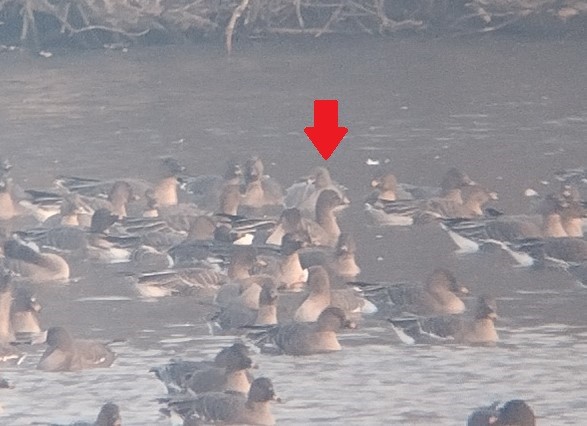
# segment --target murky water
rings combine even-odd
[[[227,158],[258,154],[265,159],[267,172],[286,185],[323,162],[306,139],[302,128],[312,122],[312,100],[333,97],[340,100],[340,122],[349,127],[349,134],[327,165],[336,179],[348,186],[354,205],[342,214],[343,227],[356,235],[364,280],[421,279],[438,265],[449,266],[475,293],[488,292],[498,297],[500,343],[497,347],[431,346],[402,346],[380,322],[367,320],[355,333],[342,335],[343,352],[305,358],[256,356],[262,374],[272,378],[284,403],[273,407],[279,424],[356,424],[461,425],[473,408],[498,399],[527,398],[544,425],[583,424],[587,414],[585,359],[587,352],[587,291],[560,272],[520,270],[499,253],[456,257],[450,239],[434,226],[415,229],[378,229],[366,225],[360,200],[367,191],[373,170],[365,160],[389,161],[401,181],[433,185],[449,166],[460,165],[476,180],[500,192],[500,209],[523,213],[528,205],[520,197],[527,187],[546,192],[553,172],[560,168],[587,165],[587,61],[582,40],[534,42],[503,39],[455,40],[385,40],[339,44],[334,41],[283,45],[255,44],[227,59],[222,52],[195,48],[155,48],[120,51],[59,52],[49,59],[6,53],[0,56],[0,154],[15,163],[14,178],[25,187],[43,188],[60,173],[107,178],[129,176],[155,179],[160,155],[179,156],[194,174],[217,172]],[[1,372],[16,388],[0,392],[3,425],[92,420],[101,404],[110,399],[120,404],[125,425],[168,424],[154,400],[165,390],[147,370],[174,356],[192,358],[211,357],[229,338],[208,336],[204,318],[211,310],[192,299],[169,298],[150,303],[138,299],[121,273],[125,265],[101,267],[85,263],[71,265],[77,281],[67,286],[39,286],[44,325],[67,325],[75,334],[107,339],[126,338],[113,346],[119,357],[111,369],[61,374],[42,373],[33,369],[44,348],[32,348],[24,364]]]

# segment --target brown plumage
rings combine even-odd
[[[73,338],[66,329],[59,327],[53,327],[48,330],[46,342],[49,346],[41,358],[37,366],[38,369],[46,371],[75,371],[90,368],[97,368],[108,367],[113,363],[115,356],[114,352],[108,348],[105,344],[90,340],[78,340]]]

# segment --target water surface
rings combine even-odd
[[[356,235],[363,280],[421,280],[437,265],[449,266],[471,288],[472,294],[491,293],[499,299],[501,343],[495,347],[435,346],[402,346],[379,321],[366,321],[358,331],[341,336],[344,351],[332,355],[301,358],[256,355],[261,374],[271,377],[284,403],[273,407],[279,424],[349,424],[462,425],[473,408],[493,401],[524,397],[533,406],[543,425],[582,424],[587,415],[585,360],[587,349],[586,291],[561,272],[514,269],[509,259],[499,253],[456,257],[450,239],[433,225],[415,229],[379,229],[367,225],[361,203],[374,171],[367,159],[387,163],[405,183],[434,184],[449,167],[457,165],[500,195],[499,207],[509,212],[524,213],[528,207],[521,194],[530,186],[543,193],[553,188],[552,173],[560,168],[587,164],[587,61],[582,40],[538,41],[497,38],[470,40],[390,40],[252,45],[227,59],[222,52],[195,47],[142,48],[123,51],[57,52],[47,59],[6,52],[0,58],[0,95],[1,155],[12,159],[15,179],[25,187],[46,188],[59,173],[106,178],[130,176],[155,180],[159,156],[170,155],[180,158],[194,174],[220,172],[226,158],[258,154],[265,160],[266,171],[285,185],[323,162],[303,134],[303,127],[312,124],[312,100],[334,98],[340,100],[340,121],[350,132],[328,163],[334,177],[348,187],[353,205],[342,214],[342,227]],[[78,419],[93,420],[100,405],[109,399],[121,405],[124,425],[170,424],[158,411],[157,399],[165,390],[147,369],[177,356],[193,359],[211,356],[232,339],[207,335],[205,320],[211,309],[192,299],[167,298],[153,303],[138,299],[128,281],[120,273],[126,265],[98,266],[84,262],[71,265],[77,281],[67,286],[46,285],[38,288],[44,325],[67,325],[77,336],[127,340],[113,346],[119,357],[111,369],[61,374],[42,373],[33,369],[44,348],[32,348],[23,364],[1,372],[16,388],[2,391],[2,424],[18,425],[45,421],[67,423]]]

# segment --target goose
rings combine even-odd
[[[39,313],[41,310],[41,306],[32,292],[24,287],[20,287],[15,290],[15,294],[10,313],[10,319],[12,331],[19,341],[18,336],[39,334],[42,330],[40,324]]]
[[[54,372],[63,371],[75,371],[92,368],[102,368],[111,366],[115,358],[114,352],[104,344],[91,340],[74,339],[68,331],[62,327],[52,327],[47,330],[46,341],[48,347],[42,356],[37,366],[39,370]]]
[[[103,405],[97,417],[95,422],[76,422],[71,425],[74,426],[122,426],[122,421],[120,413],[120,409],[118,405],[110,402]]]
[[[430,343],[446,341],[452,341],[456,343],[473,344],[493,344],[499,340],[494,324],[497,314],[495,299],[489,296],[483,295],[478,298],[474,318],[467,319],[462,316],[450,316],[421,318],[417,317],[405,318],[393,318],[388,320],[393,325],[393,329],[403,341],[411,343]]]
[[[497,194],[477,185],[466,187],[463,192],[459,191],[458,199],[449,197],[445,198],[440,197],[423,200],[385,200],[380,198],[368,200],[365,205],[365,211],[372,219],[375,224],[394,226],[408,226],[414,224],[424,224],[450,218],[470,218],[481,217],[484,213],[483,208],[489,201],[497,199]]]
[[[19,202],[18,198],[14,194],[14,184],[11,178],[4,177],[0,179],[0,220],[9,220],[21,216],[30,215],[29,210]]]
[[[6,260],[6,266],[19,275],[33,282],[37,283],[53,281],[56,282],[64,282],[68,280],[70,276],[70,269],[66,260],[56,254],[50,253],[41,253],[37,247],[32,247],[23,244],[16,240],[9,240],[4,243],[3,249]]]
[[[300,262],[299,251],[309,242],[309,236],[304,232],[300,233],[286,233],[282,239],[280,252],[272,256],[264,255],[258,259],[268,265],[262,269],[264,273],[274,276],[281,289],[292,291],[299,291],[304,287],[308,277],[308,272],[306,268],[303,268]]]
[[[154,185],[142,179],[123,179],[129,185],[134,198],[145,193],[149,189],[154,190],[154,195],[160,206],[166,206],[178,204],[178,176],[184,172],[185,168],[174,159],[170,157],[163,157],[160,162],[163,174],[161,179]],[[54,181],[55,186],[60,189],[70,193],[79,193],[80,195],[98,198],[103,198],[107,197],[115,182],[120,181],[119,179],[109,180],[102,180],[89,178],[69,176],[59,176]]]
[[[396,176],[391,172],[387,172],[377,176],[371,181],[371,185],[375,190],[366,198],[365,202],[369,204],[373,204],[380,200],[383,202],[390,201],[395,201],[398,199],[411,199],[411,196],[398,196],[398,184]]]
[[[334,250],[327,247],[310,247],[301,249],[299,253],[300,263],[304,269],[318,265],[325,267],[328,272],[330,277],[333,282],[340,281],[352,281],[360,274],[361,270],[356,261],[356,243],[352,235],[342,232],[339,237]]]
[[[315,214],[316,220],[314,221],[304,217],[298,208],[290,208],[283,211],[278,222],[276,227],[266,240],[266,244],[272,244],[279,245],[283,236],[287,233],[295,233],[304,232],[308,234],[312,245],[334,247],[340,235],[341,231],[337,221],[336,214],[341,210],[347,207],[348,203],[343,200],[335,191],[328,189],[321,191],[316,202]]]
[[[308,233],[313,244],[334,247],[341,233],[336,217],[336,213],[342,209],[347,207],[348,205],[335,191],[328,189],[321,191],[316,202],[316,222],[320,228],[313,228],[308,225],[304,227]]]
[[[231,351],[226,353],[224,367],[213,367],[192,372],[186,380],[185,384],[186,388],[195,393],[232,391],[246,394],[249,390],[251,385],[249,369],[253,368],[253,360],[243,351]]]
[[[309,292],[304,300],[294,313],[294,320],[298,322],[315,322],[323,310],[332,305],[341,309],[348,315],[366,313],[373,313],[377,311],[376,307],[362,296],[362,294],[350,288],[331,289],[329,276],[325,268],[321,266],[314,266],[309,269],[308,287]]]
[[[6,270],[0,270],[0,364],[11,363],[20,364],[24,358],[24,354],[17,350],[14,346],[10,344],[14,339],[14,331],[13,331],[10,317],[13,298],[11,279],[12,279],[12,274]]]
[[[52,228],[60,226],[65,226],[83,228],[89,227],[91,223],[91,217],[94,211],[93,209],[84,202],[79,194],[71,194],[64,196],[60,206],[59,212],[42,221],[42,226],[48,228]]]
[[[303,215],[311,218],[315,217],[316,211],[316,203],[322,191],[327,190],[331,190],[335,192],[346,205],[350,203],[345,194],[345,189],[340,185],[333,181],[327,168],[323,167],[316,167],[309,176],[296,183],[287,189],[284,203],[286,208],[298,208]]]
[[[215,327],[214,328],[223,331],[235,331],[243,327],[250,325],[270,325],[277,324],[277,303],[278,295],[276,283],[271,280],[263,284],[259,297],[258,305],[258,309],[254,309],[240,302],[240,300],[236,300],[226,306],[221,308],[217,313],[212,316],[211,320]]]
[[[295,355],[299,356],[340,351],[341,346],[337,338],[337,333],[344,328],[356,328],[355,323],[349,320],[342,309],[335,307],[328,307],[320,314],[315,322],[295,322],[281,325],[250,327],[258,330],[247,334],[263,351],[272,350],[281,354]]]
[[[94,211],[100,209],[106,209],[119,218],[123,218],[127,216],[127,206],[129,202],[136,199],[131,185],[125,181],[115,181],[110,190],[106,199],[98,198],[82,197],[81,199],[87,206],[91,207]]]
[[[301,212],[296,208],[287,208],[282,212],[275,228],[268,237],[265,242],[268,244],[276,245],[280,245],[285,234],[289,233],[291,234],[307,232],[309,234],[313,233],[313,231],[308,229],[308,225],[313,222],[308,222],[302,218]],[[318,229],[321,233],[322,230]]]
[[[168,269],[160,271],[140,273],[134,277],[135,281],[134,286],[140,296],[148,298],[157,298],[171,296],[198,296],[202,298],[209,297],[213,297],[226,279],[226,275],[217,269],[210,267],[195,267],[191,268]]]
[[[446,268],[438,267],[426,279],[423,285],[408,282],[375,284],[370,284],[358,282],[351,282],[350,284],[357,285],[363,289],[364,295],[368,299],[384,312],[392,313],[407,312],[420,315],[445,315],[460,314],[465,311],[465,305],[460,296],[468,294],[468,289],[460,283],[452,272]]]
[[[226,233],[230,233],[230,230],[220,226],[214,230],[214,239],[195,239],[189,238],[169,249],[168,253],[175,267],[181,267],[198,266],[204,261],[214,258],[226,259],[231,257],[234,252],[238,251],[242,248],[246,248],[246,245],[233,245],[230,235],[226,236]]]
[[[418,186],[406,184],[399,184],[400,189],[411,194],[414,199],[423,199],[438,198],[448,199],[462,203],[461,190],[466,187],[476,185],[476,183],[464,172],[455,167],[452,167],[444,174],[439,187],[432,187]]]
[[[502,246],[513,258],[517,262],[519,266],[535,266],[539,267],[550,266],[567,270],[575,268],[587,262],[587,241],[581,238],[571,237],[551,238],[529,238],[506,243]]]
[[[238,341],[233,344],[222,349],[216,354],[213,360],[207,361],[189,361],[178,359],[172,359],[169,363],[162,366],[150,368],[150,372],[155,373],[156,377],[167,386],[168,393],[173,394],[186,391],[187,386],[187,382],[192,375],[197,372],[207,370],[212,368],[223,369],[227,367],[229,359],[237,356],[237,353],[246,356],[250,356],[250,352],[248,347],[243,343]],[[250,376],[248,381],[252,382]]]
[[[544,200],[540,207],[541,216],[537,218],[526,216],[512,216],[502,215],[490,218],[470,219],[457,218],[453,219],[446,219],[441,222],[441,228],[445,230],[458,247],[457,253],[469,253],[478,251],[484,244],[494,244],[504,248],[504,243],[531,238],[553,237],[555,238],[567,236],[562,223],[561,215],[565,210],[570,215],[579,211],[572,209],[567,210],[569,204],[563,199],[557,195],[551,195]]]
[[[76,252],[91,260],[107,263],[129,262],[132,250],[141,240],[136,236],[122,236],[118,237],[107,234],[112,225],[118,221],[118,216],[103,207],[94,212],[89,230],[68,226],[61,226],[53,228],[37,228],[16,232],[17,236],[23,240],[57,252]]]
[[[244,193],[241,199],[241,206],[257,209],[267,206],[283,206],[284,195],[281,186],[275,180],[264,175],[264,165],[260,158],[256,157],[252,157],[246,161],[244,168]]]
[[[205,175],[193,177],[182,176],[180,179],[180,186],[190,195],[190,200],[203,210],[212,211],[218,207],[223,190],[227,186],[236,186],[238,189],[243,182],[243,174],[241,166],[235,160],[229,160],[226,164],[225,172],[222,176],[216,175]]]
[[[579,201],[573,200],[569,200],[568,207],[562,210],[561,217],[562,226],[567,236],[572,237],[577,237],[581,238],[585,235],[583,230],[585,221],[587,217],[587,210],[583,204]]]
[[[38,222],[44,223],[51,218],[55,219],[64,209],[65,199],[62,195],[52,192],[32,189],[24,190],[25,198],[18,200],[18,205],[25,208],[28,213],[35,217]]]
[[[270,409],[270,402],[277,400],[271,380],[263,377],[256,379],[252,383],[248,394],[229,392],[215,392],[205,393],[192,397],[179,396],[170,398],[163,398],[158,401],[162,403],[167,403],[167,412],[173,412],[177,414],[184,420],[184,424],[194,424],[203,423],[243,425],[272,426],[276,423]]]
[[[502,407],[498,408],[499,403],[493,403],[491,406],[478,409],[470,415],[467,421],[467,426],[536,426],[536,418],[530,406],[524,400],[509,400]]]
[[[194,204],[183,203],[167,204],[161,204],[159,198],[153,189],[147,189],[144,196],[148,208],[143,213],[143,217],[159,218],[167,224],[172,230],[180,232],[188,232],[196,217],[204,216],[208,213],[203,211]]]
[[[273,278],[264,275],[258,276],[252,274],[254,268],[259,265],[257,254],[257,250],[253,247],[247,246],[237,246],[234,250],[227,270],[228,282],[222,285],[215,297],[215,303],[219,306],[226,306],[238,298],[245,305],[254,309],[258,309],[258,297],[264,282],[273,282]]]

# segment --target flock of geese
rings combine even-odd
[[[37,369],[59,372],[111,366],[116,356],[106,343],[75,338],[64,327],[41,328],[38,314],[40,307],[30,286],[70,280],[70,263],[84,260],[99,263],[131,262],[133,273],[129,275],[138,297],[151,298],[185,296],[215,304],[217,311],[208,320],[211,333],[235,335],[242,339],[220,351],[213,360],[175,360],[151,370],[168,388],[168,395],[160,400],[166,414],[180,417],[186,426],[202,423],[268,425],[276,424],[269,404],[277,399],[270,378],[252,378],[251,343],[270,353],[301,356],[342,350],[336,334],[356,325],[363,315],[380,316],[404,342],[493,344],[499,340],[494,324],[497,317],[496,300],[490,295],[480,295],[470,316],[461,297],[468,292],[449,269],[436,268],[423,283],[368,283],[357,281],[360,269],[355,260],[356,246],[353,236],[341,230],[336,215],[350,204],[343,187],[331,179],[328,169],[320,166],[285,190],[264,172],[262,160],[254,156],[242,164],[230,161],[223,176],[190,176],[178,162],[168,157],[162,160],[163,179],[155,184],[138,179],[108,181],[66,176],[57,177],[53,190],[24,190],[11,178],[9,161],[0,164],[0,220],[4,223],[1,248],[3,266],[0,272],[0,362],[20,363],[24,344],[47,344]],[[493,246],[506,251],[522,266],[561,268],[583,281],[587,275],[587,241],[583,239],[585,205],[577,188],[587,181],[586,169],[560,171],[561,190],[542,197],[532,194],[535,201],[533,214],[512,216],[487,206],[497,195],[471,180],[468,175],[455,168],[448,170],[438,188],[401,184],[389,170],[379,174],[372,181],[373,192],[365,198],[365,213],[376,226],[416,226],[435,222],[447,232],[464,254]],[[512,400],[499,407],[496,403],[473,412],[467,425],[535,425],[535,415],[523,400]],[[121,425],[118,406],[105,403],[94,425]]]

